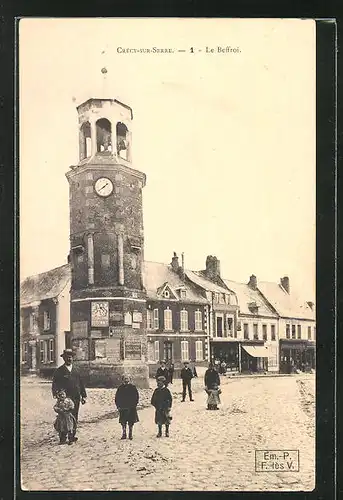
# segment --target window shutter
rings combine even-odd
[[[155,341],[154,344],[155,361],[158,362],[160,358],[159,351],[159,341]]]
[[[196,341],[196,361],[203,361],[203,342],[201,341]]]
[[[153,318],[154,316],[154,329],[159,329],[159,311],[158,309],[154,309],[153,314],[154,314]]]

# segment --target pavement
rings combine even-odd
[[[196,490],[207,491],[311,491],[315,485],[315,375],[294,375],[290,377],[240,378],[222,377],[222,403],[219,411],[207,411],[202,377],[193,380],[195,402],[181,402],[181,381],[176,379],[171,387],[173,395],[172,421],[169,438],[157,439],[154,421],[154,410],[150,405],[152,389],[140,390],[139,422],[134,426],[134,440],[120,440],[121,431],[114,405],[115,389],[88,389],[87,403],[80,408],[78,442],[70,446],[60,446],[53,426],[54,416],[50,385],[33,378],[22,377],[21,388],[21,466],[22,490],[75,491],[133,491],[188,491]],[[299,472],[274,470],[269,472],[255,472],[255,450],[299,450]]]

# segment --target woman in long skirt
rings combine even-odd
[[[137,410],[137,406],[139,401],[139,396],[137,388],[132,384],[128,375],[124,374],[122,378],[122,384],[118,388],[116,392],[115,399],[115,403],[119,411],[119,422],[122,427],[122,435],[121,439],[126,439],[127,436],[126,431],[127,424],[128,426],[129,434],[128,436],[131,441],[133,438],[133,427],[135,423],[139,421],[138,416]]]

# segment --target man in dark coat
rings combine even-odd
[[[61,356],[65,363],[57,369],[54,374],[52,384],[52,392],[54,399],[60,390],[65,390],[66,396],[72,400],[74,404],[74,408],[71,413],[73,414],[77,423],[80,403],[82,404],[86,403],[86,398],[87,396],[84,384],[80,375],[73,365],[73,358],[74,354],[72,349],[65,349]],[[75,437],[75,432],[71,439],[76,442],[78,438]]]
[[[162,376],[165,377],[166,381],[165,380],[165,384],[167,387],[170,381],[170,375],[169,370],[166,365],[165,361],[161,361],[160,366],[157,370],[155,378],[157,379]]]
[[[212,389],[214,385],[220,386],[220,378],[218,373],[214,368],[213,364],[211,363],[210,363],[208,368],[205,373],[204,380],[205,386],[208,390]]]
[[[170,362],[169,365],[169,378],[170,384],[173,384],[174,368],[174,364],[171,360]]]
[[[181,372],[182,386],[183,384],[182,402],[186,401],[185,400],[186,394],[186,390],[188,387],[188,392],[190,401],[195,401],[192,397],[191,381],[193,377],[193,373],[191,367],[190,369],[189,364],[188,362],[184,362],[184,368],[182,368]]]

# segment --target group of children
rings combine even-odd
[[[119,422],[122,427],[122,435],[121,439],[133,439],[133,426],[138,420],[137,406],[139,401],[139,395],[136,387],[131,383],[128,375],[123,375],[121,384],[116,391],[115,402],[119,412]],[[157,387],[154,391],[150,402],[155,409],[155,422],[158,427],[157,439],[162,437],[162,427],[165,426],[165,437],[169,437],[169,427],[172,419],[171,412],[173,398],[168,386],[168,382],[164,376],[157,376]],[[54,426],[59,435],[61,444],[67,443],[71,445],[74,441],[73,436],[75,435],[77,422],[71,411],[75,408],[72,400],[68,398],[64,390],[60,390],[57,394],[57,401],[54,407],[57,417]],[[217,383],[213,383],[210,387],[206,386],[205,390],[207,394],[207,410],[218,410],[218,404],[220,404],[220,395],[221,391]]]

